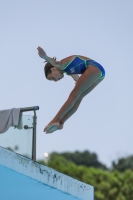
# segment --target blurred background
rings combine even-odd
[[[132,75],[133,71],[132,64],[133,40],[133,2],[129,0],[105,1],[107,0],[95,1],[86,0],[80,1],[40,0],[36,1],[26,0],[28,1],[6,0],[0,2],[0,67],[0,81],[1,101],[0,108],[1,110],[13,108],[36,106],[41,107],[37,114],[37,160],[47,163],[49,155],[60,156],[71,161],[77,165],[91,166],[110,170],[122,167],[117,166],[122,158],[127,164],[127,159],[131,161],[125,168],[120,169],[121,172],[126,169],[132,169],[133,162],[132,158],[133,152],[133,129],[132,124],[133,108],[132,104],[133,100],[132,86],[133,82]],[[44,127],[49,123],[64,103],[68,97],[75,84],[71,77],[65,75],[64,79],[56,83],[51,81],[46,80],[44,73],[44,60],[37,55],[37,46],[43,47],[49,57],[55,57],[59,60],[74,54],[86,56],[93,59],[103,65],[106,71],[106,78],[90,94],[85,97],[78,110],[66,123],[63,130],[54,132],[53,134],[46,135],[43,131]],[[91,158],[89,165],[84,161],[77,163],[82,157],[87,159]],[[78,155],[77,162],[73,157]],[[118,200],[125,200],[122,196]]]

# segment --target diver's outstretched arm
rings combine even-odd
[[[52,58],[47,56],[46,52],[40,47],[38,45],[37,51],[38,49],[38,55],[42,58],[44,59],[51,64],[51,65],[60,69],[61,67],[61,62],[60,61],[56,61],[56,60]]]

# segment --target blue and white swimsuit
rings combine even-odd
[[[92,65],[100,69],[101,73],[101,75],[100,79],[104,78],[105,76],[105,71],[103,67],[98,63],[93,60],[89,59],[91,60],[85,60],[77,56],[62,70],[67,74],[83,74],[86,69],[89,65]]]

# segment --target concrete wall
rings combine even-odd
[[[15,153],[1,147],[0,148],[0,164],[16,171],[20,173],[36,180],[47,185],[57,189],[61,191],[84,200],[94,200],[94,187],[92,186],[79,181],[68,176],[58,172],[57,171],[46,166],[42,165],[27,158]]]

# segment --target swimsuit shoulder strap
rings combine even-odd
[[[86,65],[86,60],[82,58],[81,59],[77,54],[64,68],[63,70],[67,69],[72,62],[76,61],[76,58],[78,63],[80,58],[81,62],[82,61],[84,61],[86,67],[87,63]]]
[[[63,70],[64,70],[74,61],[76,57],[79,57],[76,55],[64,68]]]

